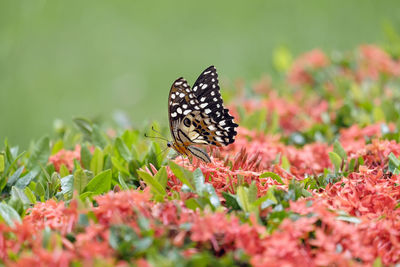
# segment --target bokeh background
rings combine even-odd
[[[126,112],[134,124],[141,125],[143,121],[156,120],[167,121],[167,98],[171,83],[182,75],[192,84],[202,70],[212,64],[216,66],[222,79],[230,81],[241,78],[249,85],[267,73],[274,75],[272,60],[273,52],[277,47],[285,46],[295,55],[314,48],[321,48],[327,51],[352,49],[362,43],[381,43],[385,41],[384,24],[389,23],[398,29],[400,25],[400,7],[398,0],[386,1],[365,0],[361,1],[338,0],[332,1],[317,0],[295,1],[278,0],[266,1],[188,1],[178,0],[168,1],[98,0],[94,1],[64,0],[1,0],[0,8],[0,141],[7,137],[12,144],[28,145],[29,141],[52,131],[54,119],[61,119],[69,124],[75,115],[110,120],[116,110]]]

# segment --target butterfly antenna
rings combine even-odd
[[[150,136],[145,133],[144,135],[147,139],[148,138],[160,139],[169,142],[167,141],[170,141],[165,138],[161,136]]]
[[[164,153],[168,148],[167,146],[166,148],[161,151],[161,152],[156,155],[156,157],[158,157]]]
[[[162,136],[161,132],[157,131],[154,127],[155,126],[152,126],[152,130],[156,133]]]

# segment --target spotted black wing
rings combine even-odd
[[[217,71],[213,65],[204,70],[200,75],[193,86],[192,92],[197,100],[201,116],[210,119],[206,126],[208,127],[202,129],[206,131],[208,130],[210,134],[209,143],[219,146],[223,145],[227,145],[234,142],[234,139],[237,133],[235,129],[238,125],[233,121],[234,117],[229,114],[229,110],[224,107],[222,97],[221,97]]]
[[[179,78],[172,84],[169,95],[169,103],[168,108],[170,127],[171,134],[174,140],[179,140],[179,128],[183,121],[186,116],[193,111],[196,105],[197,101],[190,87],[185,79]]]

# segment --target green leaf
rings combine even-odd
[[[37,196],[39,196],[40,200],[43,201],[44,201],[45,190],[42,184],[40,183],[41,182],[37,183],[34,191]]]
[[[80,153],[81,159],[82,164],[85,169],[90,169],[90,165],[92,157],[92,155],[90,151],[87,147],[86,145],[82,145]]]
[[[15,182],[15,186],[21,189],[23,189],[27,186],[28,186],[31,181],[38,175],[39,171],[37,170],[32,170],[24,176],[18,179],[16,183]]]
[[[68,175],[68,176],[61,178],[61,194],[65,196],[66,199],[70,199],[71,198],[73,194],[74,184],[75,180],[73,175]]]
[[[61,139],[56,142],[54,144],[51,151],[51,155],[53,155],[60,151],[62,148],[63,150],[64,144],[64,143],[62,139]]]
[[[107,140],[103,133],[98,127],[99,126],[95,125],[93,127],[92,136],[92,140],[95,145],[98,146],[103,149],[107,144]]]
[[[202,210],[202,207],[195,198],[190,198],[184,201],[186,207],[190,209],[196,211],[194,210],[198,209]]]
[[[331,161],[335,168],[335,171],[336,173],[339,172],[340,168],[342,164],[342,160],[340,156],[334,152],[329,152],[328,154]]]
[[[5,168],[5,159],[3,154],[0,154],[0,173],[3,173]]]
[[[380,257],[378,257],[378,259],[377,257],[373,263],[372,267],[382,267],[384,266],[382,262]]]
[[[287,71],[290,67],[292,63],[292,55],[289,49],[285,46],[280,46],[276,48],[273,53],[273,59],[274,67],[277,71],[282,72],[283,72]]]
[[[11,190],[11,201],[20,200],[21,202],[24,206],[24,208],[26,208],[30,205],[28,204],[32,204],[28,198],[25,194],[24,191],[14,186],[13,186]],[[26,188],[28,188],[27,186]]]
[[[203,193],[203,191],[205,188],[205,179],[203,174],[200,169],[201,168],[197,168],[193,173],[193,179],[195,187],[195,190],[201,197]]]
[[[386,120],[385,118],[385,114],[381,108],[377,106],[374,106],[372,113],[373,117],[375,122],[381,122]]]
[[[254,202],[257,198],[257,187],[254,181],[253,181],[248,190],[248,199],[250,204]]]
[[[206,196],[203,192],[204,197],[206,197],[214,208],[218,208],[220,205],[219,197],[218,196],[215,191],[214,186],[213,188],[212,184],[207,183],[202,191],[207,193],[207,195]]]
[[[390,172],[397,175],[398,174],[400,174],[399,165],[400,167],[400,160],[391,152],[388,157],[389,161],[388,168],[389,172]]]
[[[38,168],[38,163],[45,165],[47,164],[49,156],[50,156],[50,142],[48,137],[46,136],[47,137],[42,137],[35,145],[30,158],[29,160],[28,167],[29,169]]]
[[[275,188],[275,186],[271,186],[268,190],[266,194],[258,199],[252,203],[252,208],[253,210],[260,207],[261,205],[261,209],[264,209],[274,204],[278,204],[278,200],[276,198],[274,194]]]
[[[281,159],[281,166],[284,170],[289,171],[290,171],[290,163],[286,156],[282,156]]]
[[[60,168],[59,173],[61,177],[64,177],[70,174],[69,171],[69,169],[64,165],[66,164],[61,164]]]
[[[128,190],[129,188],[125,182],[123,177],[122,177],[120,173],[119,173],[118,178],[119,184],[120,184],[122,189],[124,190]]]
[[[132,159],[132,155],[128,148],[125,144],[123,140],[119,137],[115,139],[115,146],[120,156],[127,162],[131,161]]]
[[[192,191],[196,191],[195,190],[193,179],[193,173],[190,172],[186,170],[174,162],[172,161],[171,160],[169,164],[170,168],[175,175],[177,179],[178,179],[184,184],[189,187]]]
[[[154,178],[161,184],[164,189],[166,188],[167,184],[168,177],[167,174],[166,167],[164,166],[155,174]]]
[[[14,227],[15,224],[13,223],[16,221],[20,223],[22,222],[22,221],[18,213],[10,206],[5,203],[0,203],[0,216],[9,226]]]
[[[335,152],[338,156],[339,154],[340,158],[344,160],[345,162],[347,159],[347,154],[346,152],[338,140],[335,140],[335,141],[333,145],[333,152]]]
[[[86,174],[84,170],[80,169],[76,170],[73,176],[73,190],[76,190],[80,195],[84,190],[84,188],[88,185],[89,181],[89,177]]]
[[[93,129],[92,124],[88,119],[84,118],[74,118],[73,121],[79,130],[87,136],[91,136]]]
[[[361,223],[361,220],[359,218],[351,216],[340,216],[336,217],[337,220],[344,221],[351,223],[357,224]]]
[[[111,168],[100,173],[90,180],[90,181],[86,186],[83,191],[84,192],[92,192],[97,195],[100,194],[105,193],[109,191],[111,187],[112,173]]]
[[[163,186],[152,176],[148,173],[143,171],[137,171],[141,179],[143,179],[147,185],[148,187],[149,185],[151,189],[154,194],[164,196],[166,195],[166,192]]]
[[[244,186],[240,186],[237,188],[237,192],[238,202],[243,211],[248,212],[250,211],[250,205],[248,197],[248,193],[245,187]]]
[[[16,181],[20,178],[20,176],[22,173],[25,167],[24,166],[20,166],[22,167],[18,168],[8,180],[7,183],[8,186],[10,186],[14,185]]]
[[[103,170],[104,158],[103,152],[97,147],[96,147],[92,158],[90,164],[90,170],[96,175],[99,173]]]
[[[124,175],[129,176],[130,174],[128,169],[122,165],[122,164],[118,159],[117,157],[111,157],[111,161],[113,166],[114,167],[119,171],[124,174]]]
[[[85,192],[80,195],[79,197],[82,201],[86,199],[86,198],[90,198],[95,195],[97,194],[93,192],[88,191],[90,192]]]
[[[352,158],[349,163],[348,170],[349,172],[353,172],[355,171],[355,167],[356,159]]]
[[[281,177],[278,175],[272,172],[265,172],[261,174],[259,178],[265,178],[269,177],[281,184],[285,184],[284,183]]]
[[[36,202],[36,197],[29,187],[26,187],[24,190],[24,192],[26,196],[32,204],[35,204]]]
[[[227,208],[231,208],[233,210],[239,210],[241,209],[236,197],[236,196],[233,195],[229,193],[222,191],[222,195],[225,199],[225,203],[227,207]]]

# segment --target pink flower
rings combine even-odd
[[[293,63],[288,75],[289,83],[293,85],[313,84],[315,82],[309,72],[312,71],[323,68],[329,64],[329,60],[322,50],[316,49],[302,55],[296,59]]]
[[[63,149],[62,149],[55,154],[49,157],[49,162],[53,164],[57,172],[59,172],[61,165],[63,164],[67,167],[69,171],[72,171],[74,167],[74,159],[80,161],[80,149],[81,149],[80,145],[75,145],[75,150],[71,151]]]

